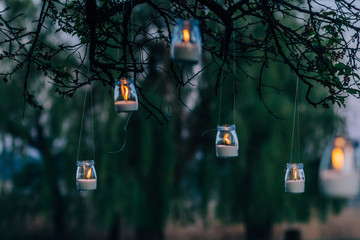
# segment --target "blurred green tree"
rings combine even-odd
[[[5,193],[0,200],[15,207],[10,209],[14,217],[14,222],[4,218],[0,220],[4,230],[11,226],[23,226],[25,230],[20,233],[15,229],[3,232],[2,239],[14,239],[33,234],[34,238],[55,239],[76,239],[81,236],[89,236],[97,232],[108,235],[108,239],[118,239],[121,235],[121,226],[129,226],[135,229],[137,239],[163,239],[163,230],[168,216],[169,206],[173,193],[173,181],[175,173],[175,146],[173,140],[176,122],[162,126],[147,117],[146,112],[140,111],[133,114],[129,122],[127,133],[123,130],[129,115],[115,114],[111,87],[94,83],[92,88],[88,85],[83,91],[79,91],[70,99],[65,100],[56,95],[56,87],[39,80],[39,73],[35,70],[30,73],[29,79],[36,83],[29,90],[40,93],[34,97],[34,101],[42,103],[44,110],[35,111],[24,106],[22,95],[18,90],[20,82],[6,83],[9,89],[2,87],[6,84],[1,81],[1,112],[7,113],[0,120],[1,136],[9,135],[13,139],[21,139],[22,159],[27,157],[26,148],[30,147],[39,153],[41,164],[34,166],[22,166],[21,172],[9,179],[17,183],[10,194]],[[79,156],[79,160],[92,158],[92,133],[95,137],[95,159],[98,176],[98,190],[84,196],[76,191],[75,184],[76,160],[83,108],[85,105],[83,131]],[[156,66],[159,62],[158,55],[164,54],[164,48],[149,46],[154,53],[154,59],[150,59],[149,74],[155,81],[142,83],[143,89],[152,88],[149,99],[168,108],[168,117],[171,118],[170,104],[176,100],[168,89],[175,88],[174,83],[166,79],[167,75],[158,71]],[[18,218],[21,214],[33,220],[40,218],[44,220],[35,231],[30,230],[26,218]],[[114,154],[109,153],[119,148],[126,138],[124,151]],[[26,189],[28,193],[25,200],[19,194],[19,189]],[[68,61],[66,68],[71,69],[73,61]],[[58,58],[58,67],[63,67],[61,58]],[[94,122],[94,134],[91,125],[92,117]],[[32,204],[38,207],[33,209],[26,204]],[[84,96],[86,90],[87,100],[84,105]],[[25,206],[16,205],[14,199]],[[91,111],[91,100],[93,104],[93,115]],[[15,147],[11,147],[10,151],[16,151]],[[5,217],[11,212],[4,212]],[[33,179],[37,184],[32,186]],[[26,73],[18,72],[19,76]],[[88,76],[83,76],[85,82]]]

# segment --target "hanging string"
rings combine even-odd
[[[79,156],[81,144],[82,135],[83,125],[84,120],[85,110],[87,95],[87,91],[85,91],[85,94],[83,106],[82,116],[80,130],[78,145],[77,156],[77,161],[79,161]]]
[[[217,131],[217,127],[216,129],[211,129],[204,131],[201,135],[201,137],[208,133],[209,132],[213,131]]]
[[[91,118],[91,122],[92,140],[92,148],[93,158],[95,161],[95,144],[94,129],[94,125],[93,106],[93,101],[92,86],[90,72],[90,68],[88,71],[88,84],[90,84],[90,104]],[[80,150],[81,146],[82,135],[84,123],[85,113],[87,97],[87,94],[88,90],[85,90],[85,93],[83,107],[81,121],[80,131],[78,144],[77,157],[77,161],[79,161]]]
[[[219,106],[219,110],[218,121],[218,125],[220,125],[221,121],[221,116],[222,100],[223,84],[224,79],[222,78],[221,77],[220,84],[220,91]],[[224,41],[226,40],[225,37],[226,38],[224,35]],[[224,74],[220,74],[220,78],[222,75]]]
[[[131,13],[132,11],[131,15],[131,19],[132,31],[131,29],[132,37],[132,41],[136,42],[134,40],[134,14],[133,10],[134,12],[133,7],[133,0],[131,0]]]
[[[94,124],[93,107],[93,91],[92,84],[90,80],[90,76],[89,75],[90,86],[91,90],[90,88],[90,100],[91,116],[91,123],[92,133],[93,153],[93,160],[95,160],[95,145],[94,128]]]
[[[125,125],[123,129],[125,133],[125,138],[123,143],[120,149],[116,151],[108,152],[111,154],[119,153],[119,152],[123,151],[124,147],[125,148],[127,137],[127,126],[132,115],[132,111],[129,115]]]
[[[298,100],[299,96],[298,89],[298,76],[296,82],[296,87],[294,103],[293,119],[292,132],[291,150],[290,155],[290,163],[292,163],[293,153],[294,138],[295,132],[296,113],[296,110],[298,114],[297,114],[299,118]],[[298,127],[297,132],[298,146],[299,147],[299,121],[297,127]],[[298,148],[298,152],[299,151],[301,150]]]
[[[218,125],[220,125],[221,115],[222,99],[223,82],[223,78],[221,78],[220,83],[220,91],[219,104],[219,108],[218,121]],[[220,74],[220,77],[222,77],[222,74]]]
[[[236,122],[236,106],[235,104],[236,100],[235,95],[236,88],[235,73],[236,69],[235,56],[235,46],[236,48],[235,41],[236,36],[234,31],[233,36],[234,43],[233,52],[233,59],[234,57],[233,65],[234,83],[233,103],[233,118],[234,125]],[[224,79],[222,78],[220,82],[220,91],[219,106],[218,123],[219,126],[221,122],[221,117],[222,101],[223,83]],[[206,132],[202,134],[206,134],[208,132]],[[221,73],[220,77],[222,75]]]
[[[237,33],[233,32],[233,39],[234,43],[233,50],[233,59],[234,57],[233,64],[234,82],[233,80],[234,84],[234,88],[233,99],[233,108],[234,122],[234,126],[236,123],[236,104],[235,106],[236,100],[236,80],[235,76],[236,76],[235,70],[236,72],[235,51],[236,44],[235,40],[236,38],[236,34]]]
[[[120,59],[120,47],[121,35],[121,31],[119,26],[119,34],[118,38],[119,46],[117,49],[117,51],[116,58],[119,63]],[[118,16],[118,20],[120,23],[121,18],[120,17],[120,13]],[[123,5],[123,14],[124,12],[124,3]]]
[[[133,9],[132,18],[132,37],[135,44],[135,42],[134,35],[134,16],[135,12]],[[139,68],[141,68],[142,62],[142,56],[141,47],[138,47],[139,61]],[[133,7],[133,0],[131,0],[131,3]],[[134,74],[134,82],[136,78],[135,77],[135,71]],[[135,58],[136,60],[136,55]],[[135,45],[134,43],[134,47]]]
[[[300,126],[299,128],[300,124],[299,111],[299,104],[300,106],[299,99],[299,90],[298,81],[297,83],[298,92],[297,95],[297,137],[298,145],[297,143],[298,147],[297,145],[298,149],[298,160],[300,160],[300,137],[299,130]]]
[[[121,43],[120,45],[121,39],[121,31],[119,26],[119,34],[118,38],[119,46],[117,50],[116,58],[119,63],[120,61],[120,47]],[[125,14],[125,1],[119,1],[123,3],[123,7],[122,11],[123,17]],[[121,22],[121,17],[120,12],[118,16],[118,21]],[[125,62],[126,64],[126,58],[123,65],[124,69],[126,68]]]

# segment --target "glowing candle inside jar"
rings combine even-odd
[[[189,42],[190,38],[190,34],[188,30],[186,29],[184,29],[183,32],[183,36],[184,42]]]
[[[320,185],[324,193],[329,196],[343,198],[349,198],[357,196],[359,192],[360,182],[360,176],[358,172],[352,169],[344,170],[344,164],[346,159],[348,163],[353,161],[354,156],[354,152],[352,147],[346,146],[346,139],[339,137],[335,139],[334,145],[335,145],[331,155],[331,159],[332,169],[322,170],[320,173]]]
[[[121,85],[121,93],[125,101],[127,101],[129,97],[129,88],[127,86],[123,85]]]
[[[234,157],[238,156],[238,147],[233,145],[234,146],[229,145],[231,144],[231,142],[229,138],[229,133],[226,133],[224,136],[222,142],[225,144],[217,144],[216,147],[216,156],[219,157],[225,158],[228,157]]]
[[[83,191],[91,190],[95,190],[97,187],[97,180],[95,179],[90,179],[90,178],[92,174],[92,170],[90,167],[88,171],[87,170],[86,178],[84,179],[77,179],[77,189]],[[83,166],[84,171],[85,173],[86,168],[87,167]]]
[[[332,154],[332,164],[334,169],[338,171],[339,171],[343,168],[344,162],[344,154],[341,148],[337,147],[333,149]]]
[[[198,44],[191,43],[190,40],[190,33],[188,29],[183,29],[183,41],[175,44],[174,46],[173,59],[176,61],[188,62],[192,63],[196,63],[199,61],[200,57],[200,48]]]
[[[285,181],[285,192],[292,193],[303,193],[305,190],[305,180],[299,179],[297,179],[297,169],[295,168],[293,168],[293,176],[294,176],[292,180],[289,180]]]
[[[132,100],[128,100],[130,97],[130,92],[128,87],[122,84],[121,85],[121,93],[123,97],[124,100],[122,101],[116,101],[115,104],[115,108],[118,113],[123,112],[134,111],[138,110],[138,104],[137,102]]]

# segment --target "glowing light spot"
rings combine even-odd
[[[86,178],[89,179],[90,178],[92,173],[92,169],[90,168],[87,173]]]
[[[123,85],[121,85],[121,93],[125,101],[127,101],[129,97],[129,88],[127,86]]]
[[[231,142],[229,138],[229,133],[226,133],[223,139],[223,143],[224,142],[228,145],[230,145]]]
[[[332,164],[334,169],[337,170],[341,170],[343,168],[344,162],[344,153],[342,149],[338,147],[337,147],[333,149],[332,154]]]
[[[183,36],[184,42],[189,42],[190,38],[190,34],[188,30],[186,29],[184,29],[183,32]]]
[[[297,169],[295,168],[293,168],[293,172],[294,180],[297,180]]]

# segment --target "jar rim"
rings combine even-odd
[[[199,24],[199,20],[197,19],[186,19],[179,18],[175,19],[175,21],[177,24],[186,23],[186,22],[190,25],[197,25]]]
[[[118,77],[115,81],[115,85],[124,84],[132,84],[134,82],[133,78]]]
[[[77,166],[85,166],[94,165],[95,164],[94,160],[80,160],[82,161],[77,161]]]
[[[358,141],[345,135],[335,135],[331,140],[330,145],[335,146],[333,147],[338,147],[343,148],[350,145],[355,148],[358,146]]]
[[[286,167],[288,168],[286,169],[295,169],[293,168],[302,169],[303,167],[303,163],[287,163]]]
[[[221,125],[217,125],[217,130],[229,130],[227,131],[235,130],[236,128],[235,124],[225,124]]]

